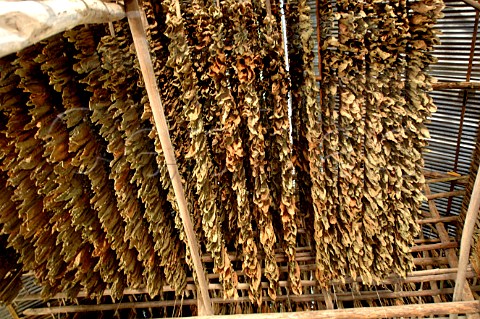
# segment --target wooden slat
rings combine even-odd
[[[411,248],[411,252],[430,251],[430,250],[441,249],[457,248],[458,247],[458,243],[456,242],[447,242],[445,243],[441,243],[426,245],[415,246]]]
[[[392,298],[393,299],[399,298],[422,297],[436,295],[449,295],[453,293],[454,288],[441,288],[439,289],[430,289],[414,291],[394,291],[381,289],[373,291],[341,292],[335,292],[335,299],[338,301],[373,300]],[[139,302],[130,302],[125,308],[133,309],[138,308],[155,308],[184,305],[185,306],[198,304],[197,299],[186,299],[182,301],[178,300]],[[307,295],[278,295],[276,301],[309,302],[316,301],[314,302],[325,301],[325,296],[322,294],[309,294]],[[214,304],[229,304],[250,302],[249,297],[241,297],[234,299],[212,298]],[[28,309],[27,315],[33,310],[37,313],[43,313],[45,308]],[[116,310],[119,304],[108,304],[101,307],[109,307]],[[70,307],[65,309],[53,309],[58,313],[71,311]],[[269,302],[273,301],[270,297],[264,295],[263,302]],[[480,291],[480,286],[473,286],[474,291]],[[85,311],[97,311],[88,307]]]
[[[430,200],[442,198],[453,197],[459,196],[463,196],[465,193],[465,191],[463,190],[460,190],[456,191],[446,192],[431,194],[431,193],[426,195],[427,199]]]
[[[400,278],[396,275],[391,275],[386,278],[379,284],[382,285],[400,283],[417,283],[429,281],[454,280],[456,276],[457,268],[442,268],[438,269],[420,270],[409,273],[405,279]],[[18,302],[36,300],[43,300],[42,295],[40,294],[29,294],[31,295],[19,296],[14,300]],[[123,291],[124,295],[133,295],[146,294],[147,290],[145,288],[137,289],[132,289],[128,288]],[[67,299],[68,295],[65,293],[58,293],[49,299]],[[354,280],[351,278],[346,278],[345,283],[350,284],[356,282],[360,283],[363,280],[359,277]],[[195,290],[195,285],[191,284],[193,282],[193,278],[189,277],[188,280],[191,283],[187,284],[186,290]],[[311,280],[302,281],[303,286],[312,286],[316,285],[315,281]],[[209,284],[209,290],[222,290],[221,286],[217,284]],[[82,290],[78,293],[77,298],[85,298],[89,296],[86,291]],[[469,278],[475,278],[475,272],[469,268],[467,274]],[[281,287],[287,287],[289,282],[280,280],[279,285]],[[112,292],[109,288],[102,293],[106,296],[110,296]],[[330,285],[339,285],[343,283],[337,280],[330,282]],[[175,291],[169,286],[164,286],[162,291]],[[248,289],[248,285],[244,284],[240,284],[239,289]],[[262,284],[262,288],[268,288],[268,284],[266,282]],[[281,271],[286,271],[286,269],[281,269]],[[212,275],[208,277],[214,277]]]
[[[428,218],[419,220],[416,222],[420,225],[425,224],[433,224],[441,222],[442,223],[446,223],[457,222],[459,217],[457,216],[450,216],[446,217],[434,218]]]

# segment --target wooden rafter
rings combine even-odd
[[[439,90],[450,89],[480,89],[480,82],[437,82],[439,83],[435,83],[432,85],[433,89]]]
[[[199,252],[200,250],[189,213],[186,199],[171,140],[157,83],[147,41],[145,32],[142,21],[142,13],[136,0],[126,0],[126,6],[127,16],[141,70],[154,118],[155,124],[164,154],[166,163],[179,209],[182,222],[187,239],[188,248],[192,258],[194,269],[198,282],[202,306],[198,309],[204,309],[204,314],[212,316],[213,312],[208,290],[208,285]]]

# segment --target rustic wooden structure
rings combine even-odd
[[[272,318],[302,318],[308,314],[308,318],[346,318],[354,313],[356,318],[383,318],[387,317],[468,314],[468,318],[478,318],[478,304],[474,296],[480,289],[478,285],[471,286],[466,280],[462,299],[466,302],[441,302],[454,293],[454,284],[459,272],[459,261],[455,250],[460,245],[447,231],[446,224],[457,224],[457,216],[440,217],[435,201],[438,196],[434,196],[428,200],[429,211],[424,212],[418,223],[434,231],[439,239],[417,238],[415,246],[411,249],[417,269],[403,278],[393,275],[371,288],[355,292],[341,291],[342,282],[331,282],[329,289],[299,296],[282,295],[277,297],[278,302],[289,300],[295,303],[307,302],[326,303],[330,297],[337,306],[343,303],[360,302],[371,302],[377,300],[418,300],[418,304],[393,307],[384,306],[380,307],[313,311],[306,314],[298,313],[271,314]],[[204,300],[186,299],[180,300],[145,301],[114,303],[110,304],[58,306],[54,307],[27,309],[23,314],[31,316],[78,312],[103,311],[127,309],[160,308],[164,307],[196,305]],[[444,174],[425,172],[426,178],[425,194],[430,195],[430,185],[437,183],[448,183],[450,179],[465,180],[468,176],[451,176]],[[315,259],[311,247],[299,247],[297,256],[303,271],[313,270]],[[206,279],[209,295],[213,296],[222,289],[221,284],[213,283],[219,275],[207,274]],[[215,305],[230,303],[232,304],[248,302],[248,297],[240,297],[236,300],[211,297],[210,301],[215,309]],[[39,293],[18,297],[16,301],[41,300]],[[126,289],[125,296],[147,294],[146,289]],[[464,266],[465,279],[475,278],[476,274],[469,265]],[[188,278],[187,290],[194,291],[198,290],[193,278]],[[316,280],[303,280],[301,285],[315,289]],[[361,283],[361,278],[348,278],[344,284]],[[286,256],[278,250],[277,261],[281,262],[286,260]],[[59,300],[67,298],[66,294],[58,293],[52,300]],[[244,291],[248,291],[248,284],[240,283],[238,289]],[[210,256],[205,255],[200,258],[206,263],[213,261]],[[82,290],[76,297],[80,300],[88,296]],[[414,285],[416,289],[406,290],[401,285]],[[422,304],[435,298],[439,303],[431,304]],[[281,281],[279,287],[287,287],[289,282]],[[172,287],[164,286],[163,291],[172,291]],[[263,282],[262,287],[267,288],[269,283]],[[281,267],[281,271],[286,272],[288,267]],[[460,196],[457,194],[448,194],[443,196]],[[107,296],[111,293],[106,290],[103,295]],[[398,288],[390,289],[388,284]],[[243,272],[239,271],[237,275],[241,276]],[[232,261],[237,258],[232,254]],[[264,301],[271,301],[267,296]],[[244,315],[248,318],[253,315]]]
[[[323,302],[326,308],[333,308],[333,299],[338,307],[344,302],[369,301],[380,299],[400,300],[404,298],[415,298],[419,304],[348,309],[324,310],[304,312],[263,314],[255,315],[214,316],[214,304],[247,302],[249,297],[240,297],[236,300],[211,297],[218,291],[222,289],[221,285],[214,282],[217,276],[213,274],[205,275],[202,263],[212,262],[211,256],[201,256],[188,212],[182,185],[175,162],[175,158],[156,81],[141,19],[142,15],[136,0],[127,0],[126,11],[155,120],[156,127],[168,162],[169,173],[173,184],[195,269],[197,285],[194,278],[190,278],[186,290],[202,292],[197,297],[180,301],[176,300],[125,302],[117,304],[81,305],[62,306],[28,309],[22,314],[31,316],[56,314],[61,313],[175,306],[180,303],[184,305],[199,305],[205,318],[279,318],[374,318],[464,314],[476,319],[480,310],[480,301],[475,301],[474,294],[480,289],[478,285],[470,285],[466,279],[477,277],[467,263],[471,244],[471,235],[480,204],[480,174],[478,175],[461,244],[449,235],[445,224],[458,223],[458,216],[441,216],[434,200],[442,198],[451,198],[464,195],[465,191],[461,190],[432,194],[430,184],[455,182],[460,185],[467,180],[469,176],[455,176],[439,173],[425,172],[426,180],[425,193],[429,209],[417,223],[424,227],[428,227],[437,235],[436,239],[417,238],[415,246],[411,249],[417,269],[403,278],[392,276],[371,289],[352,292],[339,290],[342,285],[360,282],[360,278],[348,278],[345,283],[331,282],[329,290],[315,291],[316,280],[302,280],[303,287],[312,287],[312,294],[300,296],[279,295],[277,301],[287,300],[294,302]],[[45,3],[55,9],[54,14],[57,18],[52,20],[51,11],[45,20],[54,21],[55,28],[45,28],[40,15],[36,26],[28,26],[29,30],[43,28],[46,32],[26,34],[23,29],[16,29],[21,35],[7,44],[1,43],[5,37],[0,33],[0,56],[14,52],[44,38],[79,24],[87,23],[108,22],[124,17],[123,9],[115,4],[92,0],[84,1],[68,1],[69,6],[77,20],[63,14],[62,8],[57,1],[52,0]],[[314,270],[315,259],[310,246],[299,247],[297,256],[302,271]],[[457,83],[437,83],[433,89],[480,89],[480,83],[459,82]],[[414,284],[416,289],[408,291],[401,289],[377,289],[389,285],[400,287],[406,284]],[[147,294],[145,289],[126,289],[125,296]],[[35,294],[18,297],[17,301],[40,300],[42,296]],[[453,295],[454,302],[442,302],[442,296]],[[279,263],[286,260],[285,255],[279,251],[276,256]],[[422,304],[423,300],[432,297],[437,304]],[[248,290],[248,284],[242,283],[237,286],[239,290]],[[51,299],[60,299],[67,298],[65,294],[59,293]],[[2,6],[0,16],[9,14],[7,8]],[[280,287],[288,287],[288,281],[280,281]],[[460,246],[460,261],[454,250]],[[81,291],[77,298],[87,297],[85,292]],[[464,0],[477,8],[479,3]],[[7,28],[0,24],[0,32],[6,32]],[[163,291],[172,291],[171,287],[165,286]],[[268,287],[268,283],[264,282],[261,287]],[[286,272],[288,268],[284,267],[280,271]],[[10,305],[9,310],[16,312]],[[76,15],[83,11],[85,15]],[[108,289],[103,295],[109,295]],[[232,255],[232,262],[237,257]]]

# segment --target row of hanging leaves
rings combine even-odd
[[[310,10],[305,0],[285,2],[290,71],[286,71],[281,19],[281,1],[242,1],[226,0],[215,3],[193,0],[189,3],[171,0],[144,2],[148,38],[164,107],[201,253],[209,254],[213,261],[212,270],[218,274],[226,297],[236,297],[238,280],[248,282],[250,301],[262,304],[261,281],[268,280],[268,295],[274,300],[279,290],[280,271],[276,253],[282,249],[286,256],[290,291],[301,295],[300,268],[296,259],[298,225],[305,224],[316,255],[316,277],[323,286],[330,280],[360,275],[366,284],[393,272],[404,274],[413,267],[409,250],[416,232],[415,220],[422,198],[421,153],[428,135],[424,123],[434,109],[428,94],[431,81],[425,70],[432,61],[430,52],[437,40],[433,26],[441,11],[442,0],[416,2],[407,6],[407,1],[320,1],[321,23],[321,98],[318,104]],[[82,287],[94,296],[110,286],[114,298],[120,298],[125,287],[145,287],[152,297],[161,294],[163,284],[169,284],[178,295],[184,291],[191,261],[168,172],[126,22],[115,22],[111,35],[105,26],[80,27],[26,49],[15,56],[2,59],[0,90],[2,124],[0,128],[2,187],[7,194],[0,213],[1,228],[26,271],[33,269],[46,297],[63,290],[74,296]],[[240,255],[242,278],[233,266],[231,250]],[[287,100],[290,92],[292,113],[290,125]]]
[[[435,108],[427,92],[431,90],[432,79],[427,73],[428,64],[435,62],[431,54],[434,45],[438,44],[437,31],[433,29],[437,19],[442,17],[443,1],[420,1],[410,4],[401,0],[384,2],[371,0],[355,2],[341,0],[333,4],[329,1],[322,1],[320,6],[322,28],[320,53],[322,86],[321,103],[325,178],[326,208],[315,221],[317,241],[317,279],[322,283],[327,283],[331,278],[360,275],[364,283],[373,283],[391,272],[403,275],[412,268],[412,259],[408,252],[418,231],[415,221],[423,198],[420,187],[424,182],[421,169],[423,165],[422,154],[428,135],[425,123]]]

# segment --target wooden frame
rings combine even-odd
[[[379,285],[392,285],[410,283],[422,284],[429,283],[431,289],[414,291],[362,291],[356,296],[350,292],[334,294],[336,302],[356,300],[369,300],[377,298],[395,298],[449,295],[453,294],[454,302],[349,309],[327,310],[307,312],[222,316],[214,316],[219,319],[255,318],[376,318],[410,316],[445,315],[468,314],[470,318],[477,318],[480,311],[480,302],[474,300],[472,291],[480,291],[480,286],[470,287],[466,279],[477,275],[469,269],[468,261],[472,234],[480,205],[480,173],[475,184],[462,238],[459,262],[455,250],[459,244],[450,238],[444,224],[458,221],[456,216],[441,217],[434,200],[440,198],[449,198],[463,195],[465,191],[455,191],[436,194],[431,194],[429,184],[435,183],[467,180],[465,176],[438,176],[427,181],[425,193],[429,206],[429,215],[418,221],[422,225],[431,225],[437,232],[440,242],[431,242],[421,239],[417,240],[418,245],[412,248],[412,253],[428,252],[424,256],[414,259],[417,266],[428,268],[411,273],[404,279],[397,276],[385,279]],[[216,274],[205,275],[203,263],[211,262],[211,256],[200,256],[198,245],[188,211],[182,184],[180,178],[154,73],[151,59],[141,18],[142,14],[136,0],[126,0],[127,14],[148,95],[154,116],[156,128],[168,163],[168,168],[183,222],[198,284],[191,277],[186,289],[200,291],[198,299],[187,299],[181,302],[176,300],[96,305],[82,305],[29,309],[23,315],[42,315],[69,312],[91,311],[153,307],[166,307],[174,304],[193,305],[197,304],[207,318],[213,318],[213,304],[220,303],[248,302],[248,297],[241,297],[235,300],[209,297],[211,292],[221,291],[221,284],[208,283],[217,279]],[[41,3],[45,10],[54,9],[45,20],[36,13],[38,17],[32,30],[47,29],[41,32],[24,33],[26,29],[13,28],[6,23],[12,19],[22,22],[19,15],[11,15],[11,9],[3,4],[0,10],[0,19],[7,17],[5,24],[0,24],[0,39],[7,39],[0,43],[0,57],[17,51],[49,36],[80,24],[106,22],[117,20],[125,16],[123,8],[113,3],[106,3],[96,0],[46,0]],[[301,302],[308,302],[312,300],[325,302],[325,307],[332,308],[332,297],[330,291],[324,291],[302,296],[279,295],[278,300],[286,299]],[[314,271],[314,258],[310,247],[301,247],[297,256],[302,271]],[[438,83],[433,86],[437,89],[480,89],[480,83],[458,82],[460,83]],[[455,288],[439,288],[438,282],[452,281],[456,279]],[[39,295],[17,297],[17,301],[42,299]],[[129,289],[126,294],[146,294],[144,289]],[[303,280],[304,287],[315,287],[317,283],[313,280]],[[357,283],[359,278],[348,278],[345,283]],[[239,284],[238,290],[248,290],[248,284]],[[280,251],[277,260],[284,263],[285,257]],[[287,287],[289,282],[281,281],[280,287]],[[44,28],[52,23],[53,19],[55,23],[55,28]],[[474,1],[470,4],[480,9],[480,4]],[[26,6],[33,1],[20,1]],[[54,298],[65,298],[65,295],[59,294]],[[282,272],[287,271],[286,267],[279,267]],[[331,287],[342,283],[332,282]],[[19,1],[9,2],[18,6]],[[268,283],[262,283],[262,287],[268,287]],[[169,291],[170,287],[164,287],[164,291]],[[440,257],[444,251],[447,257]],[[271,300],[266,296],[265,301]],[[463,0],[468,3],[473,1]]]
[[[322,303],[326,309],[329,300],[338,303],[357,301],[374,301],[380,299],[386,299],[399,300],[403,298],[414,298],[427,299],[432,298],[436,301],[442,300],[441,296],[447,297],[453,295],[454,291],[453,283],[457,277],[459,263],[455,250],[459,245],[454,238],[449,237],[444,223],[457,223],[457,216],[441,217],[435,203],[435,199],[428,200],[430,211],[425,213],[417,222],[425,227],[430,227],[436,231],[439,239],[417,239],[416,244],[411,251],[416,254],[415,262],[417,269],[403,278],[393,275],[380,282],[378,286],[367,290],[355,292],[348,291],[342,292],[334,291],[343,284],[339,282],[331,282],[329,289],[300,296],[278,295],[277,302],[289,300],[297,303],[313,301],[317,303]],[[149,308],[196,305],[204,302],[194,299],[155,301],[144,301],[115,304],[106,304],[83,306],[68,306],[31,309],[24,312],[25,315],[43,315],[55,313],[108,310],[114,309]],[[315,269],[314,256],[310,247],[299,247],[297,256],[301,271],[311,271]],[[217,283],[218,275],[210,273],[206,279],[209,295],[218,295],[222,289],[221,284]],[[438,173],[424,173],[432,178],[426,179],[425,193],[430,195],[430,185],[434,183],[449,183],[450,179]],[[241,297],[237,299],[224,299],[220,297],[213,297],[209,299],[213,305],[228,303],[242,303],[249,302],[248,297]],[[387,285],[400,286],[406,284],[413,284],[421,288],[410,291],[399,291],[388,289]],[[471,302],[474,300],[472,291],[480,291],[480,286],[471,287],[467,284],[464,299]],[[147,294],[146,289],[126,289],[125,295],[138,295]],[[40,300],[41,296],[37,294],[24,296],[17,298],[17,302],[29,300]],[[416,306],[418,311],[425,311],[422,305],[415,305],[410,308],[390,308],[396,311],[413,311]],[[188,278],[187,290],[194,291],[198,290],[192,277]],[[316,280],[302,280],[303,286],[314,289],[316,285]],[[468,266],[465,273],[467,278],[476,278],[476,273]],[[281,250],[277,250],[277,262],[285,262],[286,258]],[[345,284],[361,283],[361,278],[347,278]],[[201,257],[203,263],[212,263],[211,256],[205,255]],[[248,290],[248,284],[240,283],[237,288],[244,292]],[[51,299],[60,299],[67,298],[65,294],[59,293]],[[371,312],[366,311],[368,318],[375,318],[375,309]],[[444,303],[437,303],[434,308],[441,304],[447,308],[456,304]],[[282,289],[288,287],[288,281],[280,281]],[[77,298],[83,298],[87,296],[85,292],[81,291]],[[283,273],[287,273],[287,267],[281,266],[279,270]],[[477,318],[473,309],[468,318]],[[354,308],[350,311],[355,311],[355,318],[359,318],[356,311],[363,308]],[[163,291],[174,291],[171,287],[165,286]],[[446,310],[438,315],[448,315],[452,313]],[[457,180],[464,180],[467,176],[456,176]],[[264,281],[261,288],[266,289],[269,285]],[[285,314],[285,318],[293,318],[294,314]],[[322,311],[309,312],[309,315],[316,315]],[[264,297],[264,302],[272,302],[268,297]],[[243,276],[242,271],[237,271],[238,276]],[[335,310],[340,315],[345,310]],[[104,294],[109,295],[110,291],[106,290]],[[332,315],[328,311],[323,314]],[[459,196],[457,193],[449,196]],[[232,253],[232,259],[237,260]],[[463,314],[467,312],[457,312]]]

